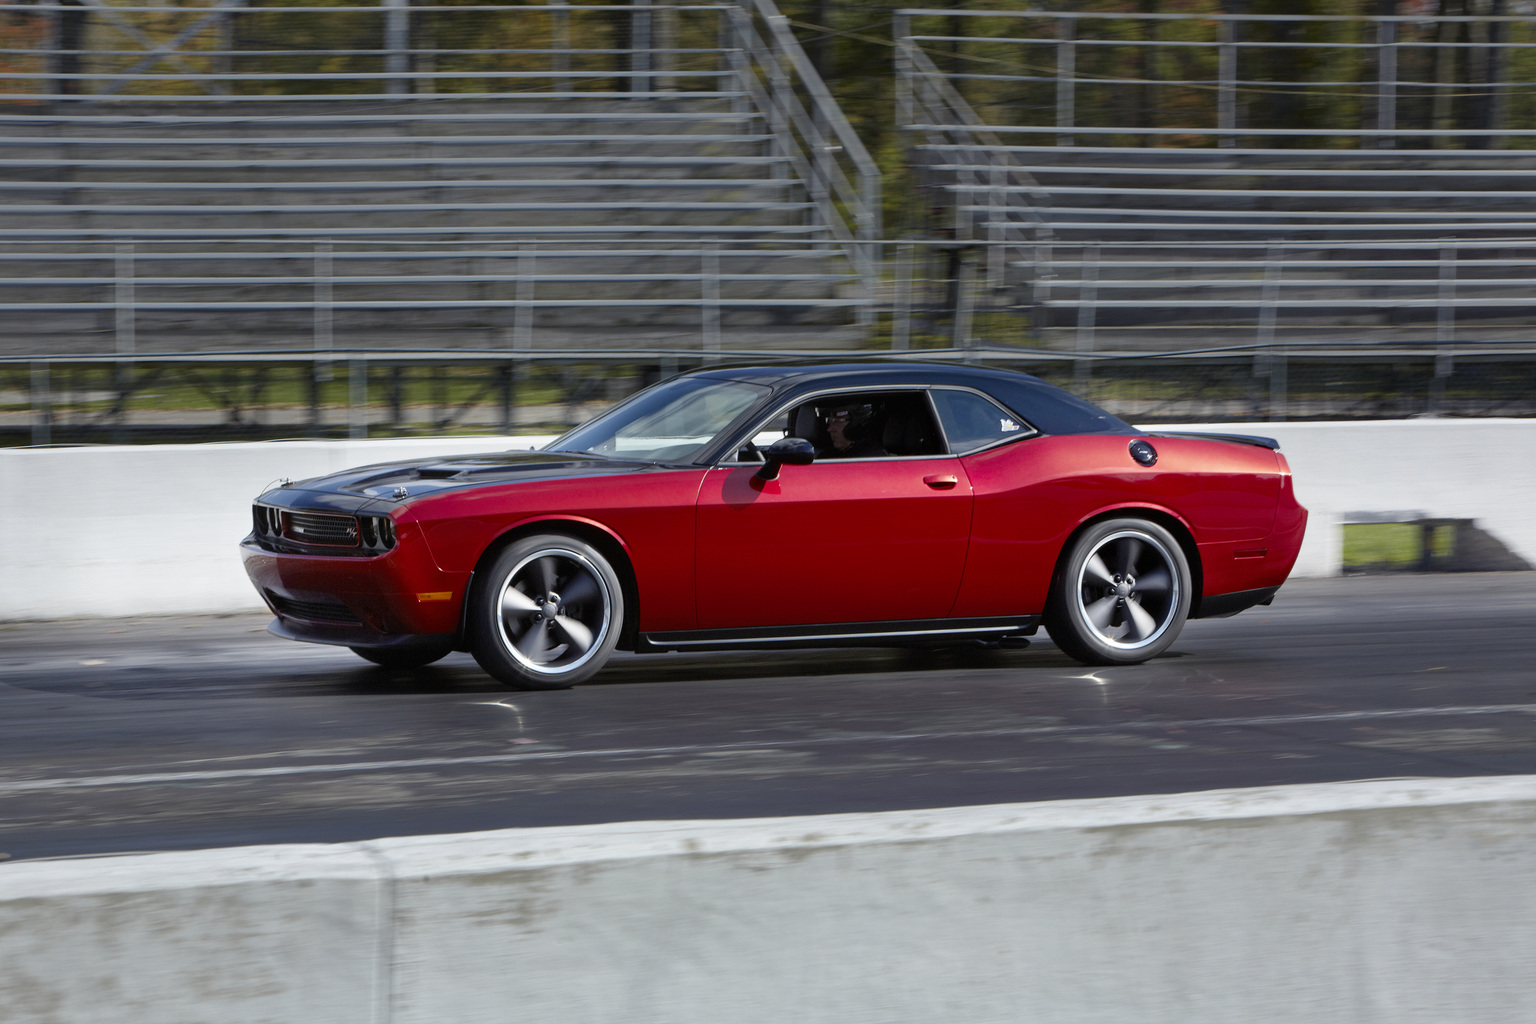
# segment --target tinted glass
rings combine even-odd
[[[1094,405],[1044,381],[1021,375],[1015,380],[988,381],[985,388],[1005,405],[1021,414],[1030,424],[1045,434],[1058,435],[1081,434],[1137,434],[1135,428]]]
[[[972,392],[946,389],[936,389],[931,392],[952,453],[965,453],[1000,441],[1023,436],[1031,431],[1015,416],[989,400]]]

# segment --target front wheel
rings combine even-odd
[[[560,689],[584,681],[602,668],[616,646],[623,619],[623,595],[616,573],[601,553],[583,541],[565,535],[535,535],[511,543],[494,560],[472,598],[469,622],[470,651],[485,671],[507,685],[523,689]]]
[[[1045,625],[1059,649],[1087,664],[1137,664],[1160,654],[1176,640],[1187,618],[1193,593],[1188,562],[1177,540],[1165,528],[1143,519],[1123,518],[1098,522],[1078,535],[1068,549],[1048,603]]]

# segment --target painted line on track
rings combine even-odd
[[[1476,706],[1451,706],[1322,713],[1180,720],[1148,720],[1098,724],[1025,726],[1003,729],[913,733],[889,733],[725,743],[583,750],[536,750],[517,753],[223,769],[51,778],[0,782],[0,794],[86,788],[255,779],[327,774],[498,765],[566,760],[670,756],[739,751],[764,751],[791,748],[822,747],[876,742],[889,743],[1061,735],[1123,731],[1155,731],[1172,729],[1251,728],[1318,723],[1438,717],[1463,717],[1513,713],[1536,714],[1536,703]]]

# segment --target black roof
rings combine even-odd
[[[943,384],[970,387],[987,393],[1042,432],[1049,434],[1136,434],[1135,428],[1083,399],[1041,379],[1020,372],[954,364],[899,362],[849,362],[808,365],[780,365],[709,368],[689,375],[743,381],[770,387],[776,391],[804,387],[811,390],[826,386],[861,388],[903,384]]]
[[[1012,371],[939,363],[858,361],[841,363],[721,367],[695,371],[689,375],[738,380],[775,387],[790,383],[820,384],[831,380],[842,386],[857,387],[882,384],[943,383],[975,385],[988,380],[1025,381],[1048,387],[1052,386],[1038,378]]]

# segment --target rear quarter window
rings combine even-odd
[[[951,453],[962,454],[996,443],[1028,435],[1034,432],[1017,414],[974,392],[938,387],[931,392]]]
[[[1027,422],[1043,433],[1054,435],[1083,434],[1112,434],[1133,435],[1138,433],[1136,428],[1081,398],[1036,378],[1020,375],[1017,380],[999,380],[988,383],[987,390],[1004,404],[1024,417]]]

